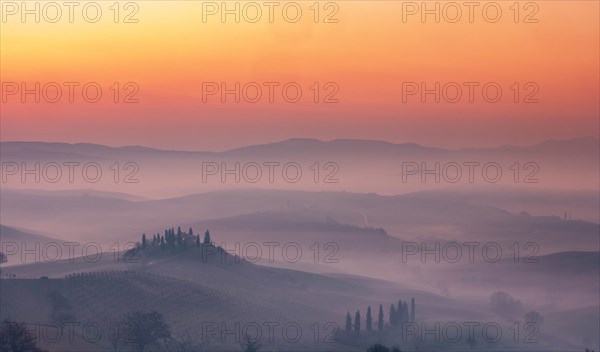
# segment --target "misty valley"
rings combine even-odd
[[[339,0],[265,1],[143,0],[61,1],[43,0],[0,0],[0,352],[600,352],[600,1],[578,0],[469,1]]]
[[[358,177],[358,164],[389,164],[414,150],[430,166],[433,160],[458,160],[451,151],[361,141],[317,142],[310,140],[292,140],[270,145],[261,145],[215,154],[166,151],[144,148],[115,148],[93,145],[2,143],[2,160],[20,160],[6,165],[0,203],[1,226],[0,307],[3,351],[372,351],[572,351],[599,350],[599,251],[598,192],[526,183],[435,183],[429,174],[422,183],[420,163],[394,163],[394,167],[373,167],[381,183]],[[233,182],[237,175],[218,176],[222,164],[207,160],[221,160],[242,165],[276,160],[283,166],[290,160],[277,154],[282,150],[303,162],[315,156],[337,161],[339,180],[349,180],[355,190],[316,191],[312,173],[303,181]],[[137,159],[139,183],[110,182],[61,182],[61,189],[23,186],[13,174],[26,163],[93,161],[106,166]],[[590,145],[588,140],[561,141],[563,150],[579,150]],[[491,160],[497,150],[480,150],[478,157],[462,156],[463,160]],[[389,184],[404,177],[406,192],[399,193]],[[592,168],[563,178],[596,177]],[[556,154],[547,153],[540,169],[540,178]],[[559,156],[572,163],[587,162],[567,154]],[[513,160],[521,160],[518,149],[511,149]],[[598,153],[592,149],[587,154],[591,160]],[[369,188],[378,189],[378,193],[361,191]],[[123,192],[122,185],[135,192]]]

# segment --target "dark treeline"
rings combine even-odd
[[[220,254],[222,258],[227,257],[225,253],[211,238],[210,230],[205,231],[203,236],[194,232],[192,228],[185,232],[179,226],[177,230],[170,228],[164,230],[164,234],[156,233],[150,237],[143,233],[141,237],[141,241],[136,243],[134,247],[125,251],[123,258],[123,262],[135,262],[137,256],[144,253],[148,256],[156,257],[161,255],[162,252],[171,253],[195,249],[201,249],[203,259],[208,260],[208,257]]]
[[[353,315],[348,311],[346,315],[345,326],[343,330],[337,332],[336,337],[339,342],[356,347],[363,346],[369,346],[369,352],[397,352],[401,350],[398,347],[388,348],[380,344],[383,341],[395,341],[397,337],[402,334],[402,328],[403,324],[416,322],[416,306],[415,299],[411,297],[410,301],[399,300],[397,303],[393,303],[385,310],[383,304],[380,304],[377,310],[372,310],[371,306],[367,307],[365,315],[358,309]]]
[[[407,301],[399,300],[397,305],[392,303],[389,310],[388,318],[388,322],[386,325],[383,305],[379,305],[377,320],[374,325],[371,308],[370,305],[367,309],[364,327],[364,331],[369,332],[376,330],[383,331],[387,328],[395,327],[402,324],[402,323],[415,322],[415,313],[416,307],[414,298],[411,298],[410,309]],[[360,335],[363,325],[360,310],[357,310],[353,319],[349,311],[347,314],[345,325],[345,334],[351,334]]]
[[[209,230],[206,230],[202,242],[200,238],[200,234],[194,234],[192,227],[186,232],[182,231],[180,226],[176,232],[174,228],[166,229],[163,235],[159,233],[153,235],[151,240],[147,238],[146,233],[142,234],[142,237],[140,245],[141,249],[145,249],[148,247],[158,247],[162,249],[180,247],[178,248],[195,247],[199,247],[202,245],[214,245],[211,241]]]
[[[115,352],[196,352],[213,350],[206,344],[190,341],[189,337],[177,338],[173,336],[171,328],[162,314],[156,311],[131,311],[115,319],[100,319],[95,326],[101,331],[103,339],[102,345]],[[43,337],[34,335],[34,330],[24,322],[18,322],[10,320],[5,320],[0,325],[0,352],[49,352],[37,346],[37,342]],[[247,338],[240,346],[241,351],[248,352],[258,352],[261,345]],[[72,345],[74,341],[66,337],[58,341],[52,341],[57,351],[61,351],[63,346],[71,346],[68,350],[77,351]],[[75,321],[70,319],[71,323]]]

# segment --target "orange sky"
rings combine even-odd
[[[457,12],[448,2],[440,2],[440,24],[429,14],[423,23],[420,12],[407,14],[422,2],[380,1],[296,2],[303,13],[297,22],[286,21],[281,9],[287,5],[289,19],[296,14],[293,4],[281,1],[274,8],[273,24],[268,19],[269,8],[257,3],[264,15],[255,23],[250,23],[256,11],[249,2],[240,2],[240,24],[229,14],[222,23],[220,2],[182,1],[153,1],[121,2],[117,18],[113,1],[98,1],[103,14],[95,24],[86,22],[80,6],[74,9],[72,24],[65,6],[57,23],[48,23],[57,15],[47,2],[39,2],[41,16],[39,24],[31,14],[22,22],[20,2],[2,1],[1,44],[2,115],[0,136],[2,140],[34,140],[101,143],[111,145],[135,144],[176,149],[221,149],[294,137],[379,139],[448,147],[535,143],[547,139],[599,135],[599,3],[595,1],[518,1],[479,2],[474,10],[471,24],[467,7],[458,2],[463,16],[454,23],[448,22]],[[403,100],[403,82],[425,83],[430,89],[455,81],[462,89],[462,97],[455,104],[443,100],[435,104],[433,95],[427,95],[423,104],[419,91]],[[255,85],[250,85],[238,104],[230,94],[224,104],[219,93],[203,97],[203,82],[225,83],[229,88],[255,81],[262,89],[262,99],[255,103],[244,101],[255,97]],[[32,94],[22,96],[22,82],[31,90],[38,81],[41,87],[52,81],[62,87],[62,99],[50,104],[56,93],[50,85],[37,104]],[[94,81],[102,88],[102,97],[96,104],[83,100],[80,87]],[[501,99],[494,104],[483,99],[481,87],[491,82],[503,89]],[[281,86],[295,81],[303,96],[294,104],[282,97]],[[78,82],[71,104],[65,82]],[[469,102],[466,82],[476,82],[473,102]],[[265,82],[277,82],[271,104]],[[125,96],[135,90],[138,103],[123,103]],[[503,14],[492,24],[496,3]],[[446,99],[453,99],[456,90],[448,85]],[[130,12],[138,23],[122,23]],[[114,103],[115,82],[119,83],[118,103]],[[537,103],[523,103],[530,92]],[[514,103],[516,86],[519,90],[518,103]],[[333,102],[324,104],[327,95]],[[431,9],[437,2],[427,2]],[[488,18],[482,13],[486,6]]]

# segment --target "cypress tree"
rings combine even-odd
[[[378,327],[379,331],[383,331],[384,323],[384,315],[382,306],[380,303],[378,318]]]
[[[366,331],[371,332],[372,330],[372,320],[371,311],[371,307],[369,306],[367,311],[366,320]]]
[[[405,318],[404,313],[403,307],[403,303],[400,299],[398,302],[398,303],[396,323],[399,324],[403,323]]]
[[[401,323],[410,321],[409,320],[409,313],[408,306],[407,302],[403,302],[403,315],[404,319]]]
[[[169,229],[168,234],[169,238],[168,242],[172,248],[175,244],[175,236],[174,229]]]
[[[361,322],[360,323],[361,318],[360,316],[360,312],[358,309],[355,315],[355,325],[354,323],[355,332],[357,335],[360,334]]]
[[[396,325],[396,309],[394,305],[395,304],[392,304],[390,309],[389,318],[389,322],[390,326]]]
[[[142,238],[142,249],[145,249],[147,244],[146,243],[146,237],[145,233],[143,233]]]
[[[352,329],[352,321],[350,313],[348,311],[346,318],[346,320],[345,329],[347,333],[350,333]]]
[[[415,301],[414,296],[411,300],[411,309],[410,318],[411,322],[415,322]]]

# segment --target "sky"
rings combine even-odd
[[[28,15],[20,2],[2,1],[0,71],[2,90],[0,139],[99,143],[109,145],[139,145],[180,150],[219,150],[298,137],[329,140],[340,138],[374,139],[453,148],[510,144],[527,145],[550,139],[564,139],[599,135],[599,5],[598,1],[474,2],[472,8],[461,3],[429,1],[423,9],[420,2],[383,1],[291,2],[229,2],[225,10],[220,2],[189,1],[83,2],[71,9],[60,2],[29,2]]]

